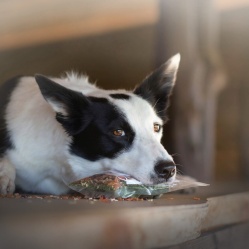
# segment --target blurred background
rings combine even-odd
[[[180,171],[196,178],[201,181],[212,182],[249,180],[249,36],[249,0],[136,0],[130,1],[118,0],[52,0],[0,0],[0,83],[16,75],[33,75],[37,73],[53,76],[60,76],[64,71],[73,70],[89,75],[91,81],[104,88],[118,88],[133,89],[135,85],[141,82],[145,76],[175,53],[181,52],[182,59],[169,113],[170,120],[165,128],[163,143],[169,152],[173,154]]]

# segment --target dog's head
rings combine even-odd
[[[43,96],[56,113],[56,119],[63,127],[70,138],[71,142],[67,147],[67,158],[75,173],[82,177],[102,172],[106,170],[117,171],[130,175],[146,184],[158,183],[165,181],[173,181],[176,174],[176,168],[172,158],[163,147],[160,142],[163,130],[163,125],[167,120],[166,111],[169,104],[169,98],[173,88],[180,59],[180,54],[173,57],[151,74],[132,92],[122,90],[118,91],[112,91],[96,90],[87,96],[79,92],[71,90],[62,86],[43,76],[37,75],[36,80]]]

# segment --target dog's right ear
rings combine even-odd
[[[89,109],[91,103],[89,99],[80,92],[74,91],[63,86],[42,75],[35,75],[35,79],[44,98],[49,104],[56,113],[56,119],[65,129],[70,135],[74,135],[78,133],[84,129],[88,125],[91,120],[91,115]]]
[[[172,57],[165,63],[160,67],[145,78],[141,84],[135,88],[134,93],[146,100],[153,106],[159,117],[165,122],[167,121],[167,117],[166,112],[169,105],[169,98],[172,92],[175,83],[177,71],[179,66],[180,58],[180,54],[176,54],[176,55]]]

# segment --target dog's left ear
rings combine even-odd
[[[90,122],[92,118],[91,111],[90,112],[91,101],[85,96],[80,92],[74,91],[63,86],[42,75],[35,75],[35,79],[44,98],[48,103],[54,111],[56,115],[56,120],[64,127],[68,134],[72,135],[76,134],[85,128]]]
[[[180,58],[180,54],[176,54],[176,55],[172,57],[165,63],[160,67],[145,78],[141,84],[135,88],[134,93],[138,95],[146,100],[151,103],[151,104],[155,109],[159,117],[165,122],[167,121],[166,112],[169,105],[169,98],[172,92],[173,87],[175,83],[177,71],[179,66]]]

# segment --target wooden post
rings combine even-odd
[[[217,50],[218,40],[218,21],[213,5],[213,1],[208,1],[190,0],[186,1],[178,0],[168,0],[166,1],[160,0],[160,17],[158,26],[157,59],[156,64],[160,64],[175,53],[180,52],[182,58],[178,75],[176,86],[174,90],[172,104],[170,112],[170,122],[168,127],[166,127],[164,140],[166,148],[170,147],[170,152],[178,154],[175,158],[176,163],[180,164],[180,168],[184,173],[203,181],[212,181],[214,174],[215,124],[216,104],[216,99],[220,89],[223,87],[225,80],[219,55]]]

